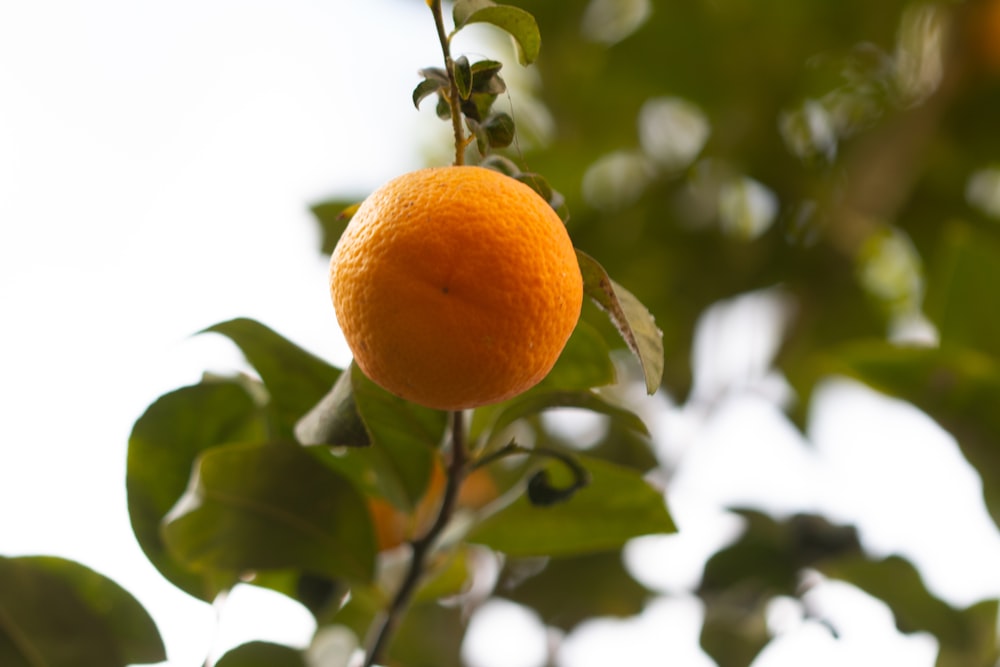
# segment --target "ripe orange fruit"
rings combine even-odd
[[[457,166],[424,169],[402,175],[378,189],[358,207],[333,253],[330,268],[330,287],[337,318],[358,365],[374,383],[407,400],[437,409],[458,410],[505,400],[534,386],[550,371],[580,317],[583,290],[582,279],[573,246],[561,220],[546,202],[528,186],[501,173],[481,167]]]

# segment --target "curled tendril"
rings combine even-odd
[[[512,440],[506,445],[474,462],[470,469],[482,467],[512,455],[520,455],[554,459],[566,467],[572,473],[573,481],[567,486],[556,486],[551,483],[549,471],[543,468],[532,474],[527,484],[527,497],[532,504],[540,507],[549,506],[568,500],[578,491],[590,483],[590,474],[574,457],[567,453],[547,448],[529,448],[519,445]]]

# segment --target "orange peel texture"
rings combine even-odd
[[[434,409],[458,410],[499,402],[530,389],[550,371],[579,319],[583,293],[582,279],[573,246],[559,215],[529,186],[498,172],[472,165],[423,169],[405,174],[380,187],[358,208],[333,252],[330,267],[330,288],[337,319],[359,367],[374,383],[405,399]]]

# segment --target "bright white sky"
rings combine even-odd
[[[308,205],[330,194],[365,193],[395,174],[418,166],[436,122],[409,104],[417,68],[438,62],[437,44],[426,7],[416,0],[321,0],[36,1],[0,4],[0,306],[5,324],[0,346],[0,397],[5,425],[0,461],[0,555],[47,553],[70,557],[116,579],[150,609],[168,644],[171,667],[200,666],[206,653],[255,638],[304,643],[311,633],[305,611],[277,596],[240,589],[220,630],[212,609],[173,589],[149,566],[130,533],[124,488],[125,445],[132,422],[157,395],[197,380],[204,369],[229,371],[241,363],[233,347],[217,337],[189,338],[192,332],[233,316],[252,316],[338,364],[349,358],[336,329]],[[836,520],[858,522],[867,545],[878,553],[904,552],[914,557],[937,592],[959,605],[1000,594],[1000,541],[982,506],[978,479],[956,455],[954,443],[922,415],[846,382],[829,383],[820,394],[812,450],[756,390],[781,388],[775,378],[763,377],[770,346],[767,335],[754,350],[733,339],[723,344],[737,353],[730,374],[750,380],[748,394],[720,404],[712,418],[647,400],[664,458],[689,455],[669,494],[682,535],[641,540],[629,552],[629,563],[648,585],[670,593],[692,585],[705,556],[735,532],[719,508],[727,503],[757,501],[776,511],[822,510]],[[931,666],[935,655],[932,642],[895,635],[884,609],[854,592],[831,587],[825,594],[832,608],[871,622],[851,624],[838,644],[791,609],[775,610],[775,627],[786,631],[757,665],[835,664]],[[570,637],[561,667],[622,664],[707,664],[696,647],[699,607],[684,597],[657,601],[640,619],[598,623]],[[523,628],[525,655],[504,657],[503,667],[539,665],[535,627],[521,611],[499,606],[475,631],[479,667],[502,653],[488,627]],[[716,313],[717,336],[745,333],[740,307],[774,308],[771,294]]]

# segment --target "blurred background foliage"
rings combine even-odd
[[[967,289],[956,290],[946,254],[958,235],[995,236],[996,220],[987,204],[996,192],[986,185],[996,153],[997,68],[986,56],[993,42],[977,45],[972,37],[986,4],[737,2],[682,3],[523,3],[538,18],[546,42],[537,94],[552,115],[544,149],[524,152],[532,167],[563,189],[571,211],[570,229],[579,248],[599,255],[611,275],[628,287],[657,315],[669,349],[666,388],[679,401],[690,391],[689,351],[697,318],[714,301],[758,288],[780,285],[794,298],[794,328],[782,353],[781,366],[788,376],[808,384],[817,355],[855,338],[917,337],[925,296],[971,318],[993,318],[970,304],[990,299],[988,275],[979,275]]]
[[[520,137],[507,155],[541,175],[565,196],[574,244],[600,259],[610,274],[649,307],[663,331],[667,356],[664,389],[677,404],[718,402],[728,387],[699,388],[692,372],[692,350],[699,318],[718,301],[764,288],[781,294],[779,320],[788,327],[774,364],[795,391],[783,407],[804,428],[812,388],[831,374],[847,375],[918,406],[951,432],[984,481],[984,494],[994,520],[1000,521],[1000,365],[1000,130],[1000,1],[965,2],[744,0],[677,2],[649,0],[515,0],[537,18],[543,39],[542,53],[529,77],[505,69]],[[748,666],[770,639],[764,612],[770,599],[801,596],[809,571],[849,582],[888,603],[902,632],[928,631],[940,642],[938,665],[995,665],[998,656],[996,600],[956,610],[927,592],[915,567],[900,557],[878,558],[864,554],[853,528],[810,515],[781,518],[750,510],[737,510],[746,523],[742,538],[711,557],[697,592],[707,607],[702,646],[722,667]],[[611,555],[555,560],[533,573],[510,561],[500,579],[501,594],[535,609],[546,623],[567,631],[589,615],[633,615],[650,595]],[[612,429],[595,451],[646,471],[654,466],[645,446]]]

